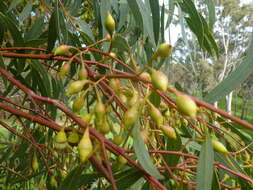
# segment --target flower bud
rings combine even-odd
[[[72,146],[76,146],[78,144],[79,140],[79,134],[78,134],[76,129],[74,127],[72,131],[70,134],[67,139],[69,144]]]
[[[144,72],[140,74],[140,77],[150,82],[151,82],[151,77],[149,73],[145,72]]]
[[[121,85],[119,80],[115,78],[112,78],[111,80],[110,78],[109,85],[115,92],[119,92],[118,91],[120,87],[120,85]]]
[[[139,96],[138,91],[134,90],[133,91],[132,97],[128,100],[128,105],[131,106],[135,105],[137,103]]]
[[[88,75],[88,73],[85,67],[83,66],[81,66],[80,70],[79,68],[78,76],[79,80],[82,80],[87,79]]]
[[[161,43],[163,44],[160,44],[157,50],[153,56],[153,59],[156,59],[158,57],[165,58],[171,55],[173,49],[171,45],[166,43]]]
[[[68,54],[71,47],[71,46],[66,45],[62,45],[58,47],[57,47],[54,52],[54,56],[60,55],[64,55]]]
[[[56,135],[54,139],[54,144],[56,149],[61,149],[59,150],[64,149],[66,148],[68,144],[67,141],[67,137],[63,126],[61,129]]]
[[[97,119],[102,120],[104,117],[106,113],[106,108],[104,104],[103,104],[101,100],[98,100],[95,106],[94,110],[96,118]]]
[[[114,34],[115,26],[115,22],[112,16],[108,10],[106,13],[105,23],[105,27],[109,34],[112,36],[113,32]]]
[[[77,98],[74,102],[72,108],[73,112],[79,112],[83,107],[85,103],[85,101],[83,97],[84,96],[81,96]]]
[[[183,114],[187,116],[194,117],[196,116],[197,110],[198,109],[196,104],[189,96],[181,94],[179,94],[178,96],[177,94],[176,103],[177,107],[179,111],[183,113]]]
[[[151,70],[151,79],[153,86],[159,90],[164,91],[164,93],[167,89],[168,84],[168,80],[167,76],[163,73],[159,71],[152,69]]]
[[[34,152],[32,160],[32,167],[33,171],[37,171],[37,170],[39,167],[39,165],[36,153]]]
[[[91,141],[89,133],[89,129],[87,128],[84,133],[83,136],[78,145],[78,150],[80,155],[80,159],[82,163],[83,163],[88,160],[91,155],[93,150],[93,146]]]
[[[79,92],[83,89],[84,85],[89,81],[85,80],[77,80],[79,81],[75,81],[70,84],[67,90],[67,96],[69,96]]]
[[[61,66],[59,73],[60,77],[63,78],[70,72],[71,68],[71,62],[69,62],[65,63],[65,64]]]
[[[155,122],[157,126],[161,126],[163,123],[163,117],[160,111],[151,103],[149,103],[149,114],[151,117]]]
[[[79,116],[81,117],[80,118],[84,121],[88,123],[90,123],[92,118],[92,114],[91,113],[87,113]]]
[[[170,127],[172,126],[166,125],[161,125],[161,129],[166,136],[171,139],[176,140],[177,138],[176,132],[175,132],[174,128]]]
[[[124,113],[123,120],[124,125],[126,128],[127,129],[128,129],[133,126],[136,121],[138,118],[139,113],[138,112],[138,104],[135,105],[131,107]]]
[[[122,142],[122,135],[118,134],[120,135],[116,135],[113,140],[113,141],[116,145],[120,145]]]
[[[215,151],[226,154],[227,152],[228,154],[228,151],[224,145],[220,142],[216,140],[212,140],[212,144]]]

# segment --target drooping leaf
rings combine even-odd
[[[214,0],[205,0],[206,5],[207,3],[208,10],[209,26],[212,31],[213,26],[215,22],[216,17],[215,14],[215,7]]]
[[[140,134],[140,130],[137,124],[134,128],[133,131],[134,149],[135,152],[137,157],[140,164],[143,168],[144,169],[152,176],[158,179],[162,179],[164,178],[157,169],[152,162],[152,161],[146,147],[144,142]]]
[[[244,59],[240,65],[230,74],[229,74],[227,78],[226,78],[216,87],[209,93],[208,93],[206,97],[204,97],[204,100],[210,103],[217,101],[228,94],[241,84],[244,80],[245,81],[252,72],[253,70],[253,42],[252,38],[253,36],[253,32],[252,35],[250,45],[247,51],[246,57]]]
[[[160,12],[159,1],[157,0],[149,0],[149,2],[152,14],[153,30],[155,39],[155,43],[158,44],[159,37],[160,33]]]
[[[209,135],[208,135],[202,145],[201,149],[200,156],[197,168],[197,177],[196,175],[197,181],[196,179],[197,184],[196,189],[199,190],[203,190],[203,189],[207,190],[211,190],[212,188],[212,180],[213,172],[214,154],[211,139]]]
[[[31,14],[33,4],[32,1],[30,1],[26,3],[26,5],[22,11],[19,16],[19,22],[22,23],[29,15],[30,14]]]

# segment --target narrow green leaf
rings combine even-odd
[[[178,136],[179,137],[175,140],[172,140],[167,137],[165,137],[166,146],[166,150],[173,151],[180,151],[182,147],[182,142],[180,137]],[[164,155],[164,158],[168,165],[171,166],[176,166],[178,164],[180,157],[179,155],[171,155],[168,154]]]
[[[163,3],[161,10],[161,20],[160,18],[161,25],[160,23],[161,27],[161,41],[164,42],[165,40],[164,36],[165,26],[165,4]]]
[[[37,19],[36,20],[33,26],[32,27],[31,31],[30,29],[26,34],[25,32],[25,37],[23,37],[27,40],[37,39],[43,32],[44,22],[44,17],[41,17]]]
[[[7,12],[8,12],[18,5],[22,0],[12,0]]]
[[[26,5],[22,11],[19,16],[19,22],[22,23],[29,15],[30,14],[31,14],[33,3],[32,5],[32,1],[28,1]]]
[[[160,14],[159,1],[157,0],[149,0],[150,7],[151,9],[152,17],[153,25],[153,29],[155,41],[156,44],[158,44],[159,37],[160,33]]]
[[[160,106],[161,98],[157,93],[153,92],[152,92],[149,97],[149,99],[151,102],[155,107],[159,107]]]
[[[138,4],[136,0],[127,0],[128,2],[128,4],[133,15],[136,22],[137,26],[142,29],[143,27],[143,21],[142,17]]]
[[[167,29],[170,25],[172,21],[174,13],[175,8],[175,4],[176,0],[170,0],[169,3],[169,12],[167,21],[166,26]]]
[[[135,168],[131,168],[127,170],[119,173],[114,176],[117,187],[119,190],[123,190],[128,188],[130,187],[137,181],[142,177],[142,173],[138,170]],[[111,184],[106,190],[111,190],[112,188]]]
[[[47,50],[50,51],[54,48],[55,43],[57,39],[58,29],[57,14],[57,10],[56,12],[55,8],[51,15],[49,22],[48,33],[48,45]]]
[[[200,156],[197,168],[197,177],[196,175],[197,181],[196,179],[197,184],[196,189],[199,190],[211,190],[212,188],[213,167],[214,159],[214,154],[211,139],[209,135],[206,138],[205,142],[202,145],[201,149]]]
[[[128,53],[129,48],[130,48],[127,42],[124,37],[121,36],[117,34],[115,34],[113,39],[112,42],[112,48],[118,49],[117,50],[117,51],[121,52],[123,51],[127,51]]]
[[[83,20],[78,20],[77,22],[80,27],[80,31],[84,33],[89,36],[89,37],[93,42],[95,40],[93,34],[93,33],[90,26]]]
[[[253,70],[253,32],[252,35],[250,45],[247,51],[247,54],[245,58],[239,66],[226,78],[205,97],[204,96],[204,100],[210,103],[217,101],[228,94],[241,84],[244,80],[245,81],[252,72]]]
[[[221,190],[221,187],[219,181],[219,177],[217,171],[217,170],[218,169],[214,168],[213,178],[212,185],[212,190]]]
[[[209,16],[208,14],[209,21],[209,25],[210,29],[212,29],[215,22],[215,7],[214,0],[205,0],[206,5],[207,3],[208,10]]]
[[[143,168],[144,169],[152,176],[158,179],[162,179],[164,178],[153,164],[151,159],[144,142],[140,134],[140,130],[137,124],[134,128],[133,131],[134,149],[135,152],[137,157],[140,164]]]
[[[82,185],[87,185],[91,183],[96,180],[99,176],[98,174],[82,174],[82,173],[85,168],[83,166],[79,166],[75,168],[68,174],[68,175],[60,185],[57,189],[58,190],[79,190]]]

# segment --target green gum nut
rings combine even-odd
[[[182,94],[178,94],[180,95],[177,95],[176,99],[176,103],[178,110],[182,113],[187,116],[194,117],[195,117],[198,109],[196,104],[190,97],[190,96]]]
[[[163,123],[163,117],[160,111],[151,103],[149,105],[149,114],[151,117],[155,122],[158,127],[162,125]]]
[[[87,84],[88,80],[77,80],[79,81],[75,81],[70,84],[67,90],[67,96],[69,96],[75,94],[79,92],[83,89],[84,85]]]
[[[66,62],[68,63],[63,64],[60,69],[59,74],[61,78],[63,78],[70,72],[71,68],[71,62]]]
[[[139,112],[137,103],[136,105],[135,105],[131,107],[124,113],[123,120],[124,125],[126,128],[127,129],[128,129],[133,126],[136,121],[138,118],[138,116]]]
[[[74,102],[72,108],[73,112],[79,112],[83,107],[85,103],[85,101],[83,97],[81,96],[82,97],[78,97]]]
[[[67,137],[63,126],[61,129],[56,135],[54,139],[54,144],[56,149],[61,149],[59,150],[64,149],[66,148],[68,144],[67,141]]]
[[[106,13],[105,23],[105,27],[109,34],[112,36],[113,32],[114,34],[115,26],[115,22],[112,16],[108,10]]]
[[[80,157],[81,162],[83,163],[87,161],[91,155],[93,150],[93,146],[91,141],[88,128],[87,128],[84,133],[81,140],[80,141],[78,145],[78,149]]]
[[[58,47],[57,47],[54,52],[54,56],[61,55],[67,55],[68,54],[71,47],[71,46],[66,45],[62,45]]]
[[[74,127],[72,131],[70,134],[67,139],[69,144],[72,146],[76,146],[78,143],[80,139],[79,136],[79,134],[78,134],[76,129]]]
[[[150,69],[151,73],[151,79],[152,83],[155,88],[164,92],[167,90],[168,84],[168,80],[167,76],[163,73],[154,69]]]
[[[175,131],[174,128],[170,127],[172,126],[165,125],[161,125],[161,129],[164,134],[169,138],[175,140],[177,139],[177,136]]]
[[[228,151],[224,145],[220,142],[216,140],[212,140],[212,144],[215,151],[226,154],[228,153]]]

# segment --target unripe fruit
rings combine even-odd
[[[79,140],[79,134],[78,134],[76,129],[74,127],[73,129],[69,136],[68,135],[68,139],[67,139],[69,144],[72,146],[76,146],[78,144]]]
[[[100,132],[103,134],[106,134],[110,132],[110,127],[107,119],[105,117],[104,120],[103,124],[100,128]]]
[[[122,102],[122,103],[126,104],[127,103],[127,99],[126,94],[125,96],[122,92],[121,94],[120,92],[119,97]]]
[[[145,72],[144,72],[140,74],[140,77],[150,82],[151,82],[151,77],[149,73]]]
[[[50,186],[54,188],[57,188],[58,184],[58,183],[55,178],[56,177],[52,175],[50,178]]]
[[[118,161],[120,165],[121,166],[125,165],[128,161],[127,161],[125,157],[124,159],[124,157],[120,155],[118,158]]]
[[[176,103],[177,107],[179,111],[183,113],[184,115],[192,117],[195,117],[197,112],[197,106],[195,102],[188,96],[187,95],[179,94],[178,96],[177,94]]]
[[[220,142],[216,140],[212,140],[212,144],[215,151],[226,154],[227,152],[228,154],[228,151],[224,145]]]
[[[112,36],[113,32],[114,34],[115,26],[115,22],[112,16],[108,10],[106,13],[105,23],[105,27],[109,34]]]
[[[87,79],[88,75],[88,73],[85,67],[83,66],[79,69],[78,76],[79,80],[82,80]]]
[[[62,45],[58,47],[57,47],[54,52],[54,56],[61,55],[65,55],[69,53],[69,49],[72,47],[67,45]]]
[[[54,139],[54,144],[56,149],[61,149],[59,150],[64,149],[66,148],[68,144],[67,142],[67,138],[66,134],[64,130],[64,127],[61,128],[61,129],[56,135]]]
[[[88,160],[91,155],[93,150],[93,146],[91,141],[90,138],[89,133],[89,129],[87,128],[84,133],[83,136],[78,145],[78,150],[80,155],[80,159],[82,163],[83,163]]]
[[[121,84],[120,85],[120,81],[117,79],[113,79],[115,78],[111,79],[110,78],[109,85],[115,92],[118,92],[119,89]]]
[[[177,138],[176,132],[175,132],[174,128],[170,127],[172,126],[165,125],[161,125],[161,129],[166,136],[171,139],[176,140]]]
[[[168,108],[164,113],[165,118],[166,117],[170,117],[171,115],[170,110]]]
[[[85,80],[77,80],[79,81],[75,81],[70,84],[67,90],[67,96],[69,96],[79,92],[83,89],[84,85],[89,81]]]
[[[159,71],[152,69],[151,70],[151,79],[153,86],[159,90],[164,91],[164,93],[167,89],[168,84],[168,80],[167,76],[163,73]]]
[[[138,118],[138,104],[135,105],[131,107],[124,113],[123,120],[124,125],[126,128],[127,129],[128,129],[133,126],[136,121]]]
[[[187,121],[189,120],[183,119],[181,123],[183,126],[188,126],[189,122]]]
[[[149,103],[149,114],[151,117],[155,122],[157,126],[161,126],[163,123],[163,117],[160,111],[151,103]]]
[[[79,112],[83,107],[85,103],[85,101],[83,97],[84,96],[81,96],[77,98],[74,102],[72,108],[73,112]]]
[[[61,66],[59,74],[61,78],[63,78],[70,72],[71,68],[71,62],[69,62],[65,63],[65,64]]]
[[[102,120],[104,117],[106,113],[106,108],[104,104],[103,104],[101,100],[98,100],[98,101],[95,106],[94,110],[96,118],[97,119]]]
[[[159,57],[158,56],[162,58],[165,58],[171,55],[173,49],[171,45],[166,43],[162,43],[158,48],[155,54],[155,57]]]
[[[116,145],[120,145],[122,142],[122,136],[120,135],[116,135],[113,140],[113,141]]]
[[[132,96],[128,101],[128,104],[130,107],[136,104],[138,100],[139,96],[138,91],[134,90]]]
[[[32,167],[33,171],[36,171],[39,167],[39,165],[36,153],[33,154],[32,163]]]
[[[91,113],[87,113],[79,116],[81,117],[80,118],[84,121],[88,123],[90,123],[92,118],[92,114]]]

